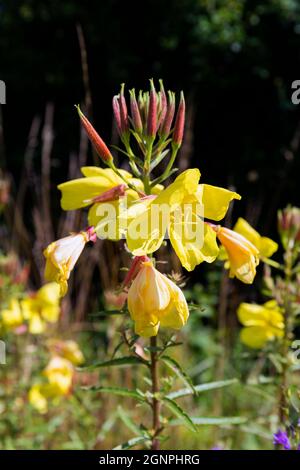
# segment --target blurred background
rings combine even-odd
[[[178,158],[180,171],[193,165],[201,170],[202,182],[234,189],[243,196],[229,214],[226,223],[231,227],[239,216],[243,216],[261,233],[276,239],[276,210],[290,204],[299,205],[299,185],[300,107],[291,103],[292,82],[300,77],[300,4],[295,0],[164,0],[145,0],[141,3],[112,0],[83,2],[50,0],[0,0],[0,79],[6,83],[6,104],[0,106],[0,186],[1,206],[0,247],[2,256],[13,256],[12,274],[26,269],[26,285],[31,289],[38,289],[43,282],[44,263],[41,251],[49,242],[85,225],[85,213],[61,213],[58,183],[80,176],[79,166],[94,163],[92,152],[80,125],[74,105],[79,102],[107,144],[118,144],[118,136],[113,125],[111,101],[124,81],[127,88],[148,89],[148,78],[163,79],[167,90],[184,91],[187,103],[187,114],[185,139]],[[90,322],[89,312],[101,309],[105,302],[103,292],[115,288],[120,281],[119,267],[128,265],[129,257],[122,255],[122,246],[106,242],[100,242],[85,251],[72,278],[68,297],[63,302],[62,328],[84,329],[83,325]],[[228,327],[234,337],[237,323],[234,313],[240,299],[261,300],[259,275],[256,288],[224,280],[221,264],[210,266],[201,265],[187,277],[187,294],[191,300],[206,307],[206,313],[201,316],[203,331]],[[196,351],[193,364],[219,354],[217,336],[189,335],[191,349]],[[96,351],[100,343],[104,352],[108,342],[107,335],[93,325],[92,344]],[[160,256],[169,262],[166,269],[179,269],[178,260],[164,250]],[[122,156],[115,153],[115,157],[122,164]],[[214,443],[214,436],[208,438],[209,445]]]

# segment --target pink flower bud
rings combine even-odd
[[[168,93],[169,97],[166,115],[164,121],[161,125],[161,129],[160,132],[161,136],[166,138],[169,135],[173,121],[174,116],[175,112],[175,96],[173,92],[169,91]]]
[[[181,146],[182,141],[183,137],[185,120],[185,102],[183,92],[181,92],[180,102],[179,105],[176,118],[175,124],[172,141],[178,146]]]
[[[116,200],[124,196],[127,188],[127,184],[120,184],[108,190],[93,198],[92,201],[94,203],[107,202]]]
[[[156,134],[157,126],[157,96],[155,88],[153,82],[153,80],[150,80],[150,84],[151,88],[150,91],[149,106],[147,120],[147,135],[150,137],[154,138]]]
[[[129,127],[128,118],[128,114],[126,102],[124,94],[124,89],[125,85],[123,84],[122,83],[119,98],[120,115],[121,119],[121,130],[122,134],[124,134],[128,132]]]
[[[76,106],[77,110],[83,126],[92,144],[96,151],[103,161],[107,162],[113,160],[113,156],[104,142],[96,131],[92,125],[82,112],[79,106]]]
[[[141,134],[143,130],[143,126],[140,112],[136,98],[135,94],[135,90],[133,89],[134,90],[130,90],[130,97],[131,117],[132,121],[135,131]]]
[[[122,132],[121,119],[120,109],[119,100],[118,96],[114,96],[112,102],[113,111],[116,125],[116,127],[120,136],[121,136]]]

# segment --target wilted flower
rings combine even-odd
[[[259,253],[259,258],[270,258],[278,249],[278,244],[270,238],[262,236],[244,219],[240,217],[237,221],[233,229],[236,232],[243,236],[256,247]]]
[[[236,277],[241,281],[247,284],[251,284],[253,281],[256,274],[256,268],[259,263],[259,251],[249,240],[237,232],[221,226],[214,226],[219,240],[225,249],[228,261],[224,266],[229,268],[229,273],[230,277]]]
[[[184,326],[187,321],[189,314],[187,303],[181,290],[172,281],[155,269],[153,265],[150,261],[145,261],[142,265],[128,292],[128,308],[131,316],[135,324],[135,330],[138,335],[146,337],[156,336],[160,326],[178,329]]]
[[[70,274],[83,250],[88,241],[95,241],[96,236],[93,228],[91,227],[85,231],[82,231],[78,233],[74,233],[66,237],[51,243],[44,251],[44,255],[46,259],[45,276],[46,280],[50,281],[54,281],[60,285],[60,295],[63,296],[66,294],[68,287],[68,281]]]
[[[271,300],[262,305],[246,303],[241,303],[238,309],[237,313],[239,320],[245,327],[241,331],[241,341],[246,345],[252,348],[262,348],[267,342],[277,338],[281,339],[284,334],[284,320],[283,315],[276,301],[275,300]]]

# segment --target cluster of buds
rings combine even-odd
[[[283,246],[284,246],[285,250],[290,242],[300,242],[300,209],[296,207],[289,206],[284,209],[278,212],[278,228]]]
[[[130,115],[129,115],[124,92],[124,85],[123,83],[119,94],[113,97],[113,108],[116,126],[121,139],[125,141],[129,139],[130,129],[135,137],[142,142],[148,139],[155,140],[156,136],[162,141],[171,138],[173,144],[179,146],[181,145],[183,137],[185,117],[185,102],[183,93],[181,92],[177,113],[175,118],[176,104],[175,93],[170,91],[166,94],[162,80],[159,81],[160,87],[159,91],[156,91],[153,80],[150,80],[150,91],[145,92],[141,91],[136,95],[135,89],[129,90],[130,98]]]

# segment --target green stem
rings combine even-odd
[[[159,441],[157,438],[160,428],[160,403],[157,397],[159,390],[158,362],[157,347],[157,337],[155,336],[150,338],[151,358],[151,366],[150,366],[152,386],[152,396],[153,394],[152,403],[152,416],[153,436],[151,448],[153,450],[159,450]]]
[[[171,171],[177,155],[179,148],[177,145],[172,145],[172,151],[171,156],[166,168],[161,176],[160,176],[153,181],[151,186],[153,187],[154,186],[162,182],[168,178]]]

